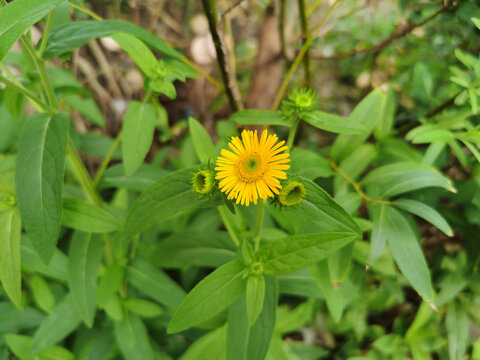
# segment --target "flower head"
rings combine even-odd
[[[252,202],[256,205],[258,198],[265,199],[268,197],[274,197],[274,193],[278,195],[281,188],[279,179],[286,179],[286,174],[283,170],[287,170],[291,167],[286,163],[290,162],[289,153],[282,153],[288,148],[284,145],[285,141],[281,141],[277,143],[278,137],[274,134],[269,135],[265,129],[258,140],[257,131],[245,130],[241,134],[242,140],[238,137],[233,137],[229,145],[233,152],[225,149],[221,149],[221,156],[217,158],[215,171],[217,171],[216,179],[221,179],[219,186],[222,192],[228,193],[228,199],[236,199],[236,204],[240,203],[247,206]]]
[[[305,198],[306,194],[306,190],[303,184],[296,181],[289,181],[284,185],[279,194],[278,199],[281,205],[287,206],[291,206],[296,204]]]
[[[299,90],[296,89],[291,92],[286,100],[283,100],[281,109],[282,113],[285,118],[292,118],[295,114],[301,118],[304,115],[317,109],[318,103],[315,92],[308,88],[303,88]]]
[[[215,182],[213,173],[209,171],[205,170],[200,170],[192,176],[192,186],[194,191],[201,195],[207,195],[213,192]]]

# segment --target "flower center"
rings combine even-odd
[[[312,103],[312,99],[310,96],[304,95],[299,95],[295,98],[295,102],[297,106],[301,108],[305,108],[309,107]]]
[[[240,162],[238,168],[239,176],[243,182],[249,183],[254,182],[259,180],[263,177],[264,173],[264,163],[261,157],[256,153],[252,153],[245,156]]]

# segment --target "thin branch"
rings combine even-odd
[[[205,14],[208,20],[210,30],[215,46],[217,57],[217,62],[218,62],[222,78],[225,85],[225,92],[229,101],[231,109],[235,111],[243,107],[242,106],[240,95],[235,78],[232,75],[229,66],[229,59],[228,59],[225,43],[220,32],[218,31],[217,26],[218,22],[216,5],[214,0],[202,0]]]
[[[427,114],[426,116],[427,118],[431,118],[440,113],[444,110],[453,105],[454,105],[455,98],[464,90],[461,90],[461,91],[457,93],[452,97],[448,99],[441,104],[435,108],[431,109]]]
[[[305,0],[298,0],[298,3],[300,19],[303,36],[301,37],[304,45],[309,37],[309,26],[306,8],[305,4]],[[305,85],[309,87],[311,86],[312,76],[312,67],[310,53],[310,48],[308,47],[305,53],[304,60],[303,58],[305,70]]]
[[[448,3],[443,7],[430,16],[418,23],[410,24],[402,28],[397,28],[390,36],[376,44],[367,47],[359,48],[349,51],[343,53],[335,54],[330,56],[326,56],[318,54],[312,54],[312,58],[319,60],[334,60],[341,59],[363,53],[374,51],[380,51],[387,46],[396,41],[410,34],[413,30],[426,24],[434,19],[441,14],[448,11],[452,8],[458,4],[458,0],[453,0]]]
[[[228,8],[222,13],[221,13],[220,17],[220,21],[222,21],[224,17],[228,14],[243,2],[246,0],[237,0],[235,3]]]

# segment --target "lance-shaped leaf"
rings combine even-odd
[[[53,27],[50,32],[43,58],[47,60],[59,55],[69,52],[85,44],[89,41],[96,38],[108,36],[115,33],[124,33],[129,34],[138,38],[154,49],[171,57],[180,58],[182,55],[161,39],[145,30],[131,23],[117,20],[106,20],[98,21],[78,21]],[[58,3],[63,0],[57,0]]]
[[[155,359],[146,328],[144,324],[140,318],[134,314],[129,313],[122,321],[115,322],[115,336],[122,354],[126,360],[135,360],[140,359],[151,360]]]
[[[265,295],[265,279],[262,274],[259,276],[249,276],[247,282],[246,292],[247,306],[247,310],[249,322],[250,326],[251,326],[255,323],[263,308],[264,299]]]
[[[19,308],[21,308],[21,276],[20,245],[21,223],[19,214],[17,208],[11,208],[0,212],[0,279],[4,290],[15,305]]]
[[[370,253],[368,261],[368,264],[372,264],[379,258],[383,251],[386,243],[386,227],[388,226],[387,221],[387,205],[379,204],[380,205],[370,206],[369,209],[373,223],[372,233],[371,236]]]
[[[310,124],[315,127],[326,131],[343,134],[359,134],[367,131],[367,129],[362,123],[353,121],[350,118],[346,118],[341,116],[320,111],[316,111],[309,113],[305,114],[302,119]]]
[[[214,145],[208,133],[200,123],[195,119],[189,116],[189,127],[192,138],[194,144],[195,150],[201,162],[206,164],[209,160],[213,161],[215,156],[215,150]]]
[[[295,235],[270,242],[259,250],[256,255],[257,259],[263,264],[264,272],[267,274],[281,275],[290,273],[301,269],[309,265],[327,257],[351,242],[357,237],[355,233],[324,233]]]
[[[446,324],[448,336],[448,340],[449,358],[452,360],[460,360],[464,359],[464,356],[469,343],[470,334],[469,327],[469,319],[464,309],[454,301],[452,301],[447,308]]]
[[[144,259],[138,258],[127,268],[127,279],[130,284],[151,298],[163,304],[173,308],[176,307],[181,303],[185,296],[185,292],[180,286],[164,273]]]
[[[155,120],[156,112],[155,108],[152,104],[136,102],[135,101],[130,103],[125,114],[123,119],[122,136],[122,152],[125,168],[125,173],[128,177],[133,174],[140,167],[152,144],[155,125]]]
[[[381,197],[386,198],[394,196],[411,191],[429,187],[441,187],[452,192],[456,192],[449,179],[444,176],[433,168],[422,164],[410,162],[399,162],[379,167],[372,171],[363,179],[362,183],[377,192]]]
[[[91,236],[92,234],[79,231],[76,231],[72,237],[69,254],[69,283],[74,302],[79,313],[87,326],[92,327],[96,309],[97,275],[103,253],[103,243],[99,238]]]
[[[94,233],[106,233],[116,231],[120,228],[121,225],[115,217],[105,210],[82,199],[68,198],[63,199],[62,223],[64,226],[83,231]]]
[[[421,202],[415,200],[409,199],[399,199],[394,202],[395,206],[403,210],[407,211],[420,217],[434,225],[448,236],[453,236],[453,232],[451,228],[445,219],[436,210],[425,204]]]
[[[290,127],[292,126],[292,122],[284,118],[280,112],[276,112],[265,110],[258,110],[251,109],[239,111],[232,115],[229,120],[237,124],[242,125],[276,125]]]
[[[81,321],[81,318],[77,310],[71,295],[67,295],[43,321],[35,333],[31,349],[31,353],[34,354],[54,344],[63,339],[74,330],[77,328]]]
[[[151,186],[137,199],[129,213],[125,227],[125,235],[127,239],[155,224],[177,215],[183,211],[190,210],[199,207],[212,207],[222,204],[219,200],[213,200],[201,199],[192,189],[191,179],[197,170],[196,168],[190,168],[177,171],[161,178]]]
[[[312,181],[299,177],[300,181],[304,184],[306,191],[306,198],[299,203],[286,209],[287,212],[292,212],[309,222],[315,224],[319,231],[336,232],[350,232],[355,234],[360,238],[361,232],[357,224],[349,214],[322,189]]]
[[[278,283],[276,278],[272,276],[265,276],[265,296],[262,311],[253,326],[250,326],[247,314],[247,303],[246,296],[241,297],[231,305],[228,312],[227,333],[227,343],[226,350],[228,359],[235,360],[265,359],[276,323],[276,314],[278,299]]]
[[[53,254],[60,234],[62,202],[63,181],[69,126],[68,118],[63,114],[52,116],[42,113],[33,116],[25,122],[19,140],[16,174],[16,188],[17,200],[23,224],[34,246],[44,261],[48,262]]]
[[[385,208],[386,212],[386,220],[384,229],[386,238],[393,257],[403,274],[420,296],[429,302],[433,301],[434,295],[430,275],[426,261],[419,243],[410,225],[403,215],[393,207],[390,206]]]
[[[243,261],[239,259],[232,262],[228,263],[217,269],[197,284],[197,285],[187,296],[183,302],[174,314],[169,324],[167,332],[172,333],[178,332],[200,324],[220,313],[242,295],[245,292],[246,280],[242,278],[246,270]]]
[[[3,59],[13,45],[24,32],[50,12],[53,9],[64,0],[17,0],[9,3],[6,6],[0,7],[0,19],[3,19],[0,23],[0,61]]]

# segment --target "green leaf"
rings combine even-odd
[[[320,111],[314,111],[305,114],[302,119],[307,122],[311,125],[315,127],[326,131],[343,134],[359,134],[367,131],[367,128],[361,123],[352,121],[351,119],[347,118],[341,116]]]
[[[76,306],[71,295],[67,295],[47,317],[42,322],[40,326],[35,333],[31,349],[31,353],[34,354],[62,340],[74,330],[76,329],[81,322],[81,318],[77,311]]]
[[[269,276],[265,276],[265,295],[263,308],[256,322],[250,327],[247,315],[247,305],[246,296],[242,296],[230,306],[228,314],[227,331],[227,359],[232,360],[261,360],[265,359],[274,330],[276,322],[276,314],[278,299],[278,286],[276,278]]]
[[[55,299],[47,282],[41,277],[37,275],[33,275],[29,280],[29,285],[32,290],[33,295],[35,302],[38,306],[41,309],[47,313],[51,313],[55,306]]]
[[[153,54],[147,46],[140,40],[133,36],[127,34],[117,33],[111,36],[129,55],[136,64],[142,71],[145,74],[150,78],[154,77],[153,70],[157,64],[157,60]]]
[[[291,310],[289,305],[282,305],[277,308],[277,318],[275,326],[275,333],[282,335],[294,332],[303,327],[311,320],[312,316],[314,301],[306,301],[297,306]]]
[[[54,253],[60,232],[63,182],[69,126],[69,122],[66,114],[59,114],[52,117],[47,114],[43,113],[33,116],[25,122],[19,139],[16,177],[16,186],[17,200],[23,225],[30,236],[35,247],[44,261],[48,262]]]
[[[372,205],[369,209],[373,225],[371,236],[370,253],[369,252],[368,264],[370,265],[376,261],[381,255],[385,247],[386,241],[386,229],[388,225],[387,222],[387,205],[380,204],[378,205]]]
[[[155,120],[156,112],[155,108],[152,104],[133,101],[129,105],[123,118],[122,137],[122,152],[125,168],[125,174],[128,176],[132,175],[139,167],[142,163],[150,148],[152,143],[155,126]]]
[[[156,247],[151,257],[155,264],[169,268],[185,268],[193,265],[211,267],[215,267],[220,266],[234,259],[236,249],[227,233],[218,231],[216,232],[200,232],[186,230],[188,231],[176,233],[162,240]]]
[[[480,18],[472,17],[471,20],[478,29],[480,29]]]
[[[220,205],[221,201],[214,201],[199,198],[198,194],[192,191],[191,179],[196,170],[195,168],[190,168],[177,171],[161,178],[151,186],[139,197],[130,210],[126,223],[124,232],[127,239],[144,230],[149,227],[174,216],[184,211],[200,207],[212,207]]]
[[[105,122],[101,111],[95,101],[91,98],[84,98],[74,95],[66,96],[64,98],[69,105],[83,115],[88,119],[94,124],[102,128],[105,128]]]
[[[362,184],[369,186],[375,190],[383,198],[387,198],[411,191],[429,187],[441,187],[452,192],[456,192],[449,180],[435,169],[421,164],[409,162],[397,162],[391,164],[385,165],[377,168],[372,171],[363,179]]]
[[[383,113],[378,121],[374,130],[374,135],[377,140],[382,140],[388,138],[392,134],[395,121],[396,103],[395,93],[393,89],[392,85],[389,85],[386,95]]]
[[[257,252],[257,257],[263,264],[265,274],[281,275],[296,271],[329,256],[351,242],[357,237],[356,234],[339,232],[337,233],[328,233],[310,234],[294,235],[279,240],[271,241]]]
[[[138,257],[131,265],[127,267],[127,281],[136,288],[151,298],[167,306],[174,308],[178,306],[182,302],[185,297],[185,292],[180,286],[164,273],[145,260]]]
[[[446,323],[448,338],[448,342],[449,356],[450,360],[460,360],[464,359],[464,356],[469,343],[470,334],[469,333],[469,319],[463,308],[453,300],[447,307]]]
[[[333,284],[337,286],[342,283],[348,274],[350,270],[352,259],[353,252],[354,242],[351,242],[327,258],[327,261],[330,275],[330,279]]]
[[[96,304],[97,280],[98,271],[103,255],[103,243],[99,238],[92,236],[92,234],[79,231],[76,231],[72,237],[69,254],[69,283],[74,302],[77,310],[88,327],[92,328],[96,310]]]
[[[350,115],[349,118],[352,122],[363,125],[366,129],[362,134],[356,135],[340,134],[333,144],[330,156],[335,161],[341,161],[348,155],[353,152],[356,148],[366,140],[378,122],[383,112],[385,101],[385,95],[380,90],[376,89],[367,95],[354,109]]]
[[[243,278],[245,271],[245,266],[242,260],[239,259],[226,264],[214,271],[197,284],[193,290],[189,292],[182,304],[176,310],[169,324],[167,331],[169,333],[179,332],[200,324],[217,315],[231,304],[245,292],[245,281]]]
[[[118,263],[114,263],[108,267],[105,273],[101,278],[98,286],[96,298],[97,303],[99,307],[104,308],[115,293],[119,288],[124,278],[125,268]]]
[[[263,308],[264,299],[265,295],[265,278],[261,275],[259,276],[249,276],[247,281],[246,292],[247,310],[249,322],[250,326],[251,326],[255,323]]]
[[[309,270],[315,279],[322,293],[325,298],[328,310],[333,319],[336,323],[340,322],[345,306],[344,300],[341,292],[334,289],[332,284],[330,280],[330,276],[327,261],[322,261],[309,267]]]
[[[75,229],[93,233],[107,233],[119,230],[121,224],[115,217],[105,210],[82,199],[70,198],[63,199],[62,221],[62,225]]]
[[[22,34],[34,24],[39,21],[64,0],[16,0],[0,8],[0,17],[2,21],[0,24],[0,61],[3,59],[15,42],[19,39]]]
[[[210,359],[219,359],[223,360],[226,359],[226,342],[227,330],[226,326],[222,326],[204,335],[194,342],[181,356],[180,360],[196,360],[201,359],[205,360]]]
[[[23,233],[21,243],[21,252],[22,266],[27,267],[29,270],[34,271],[47,276],[58,281],[67,283],[68,275],[67,269],[68,267],[68,258],[64,253],[57,249],[55,249],[54,253],[48,265],[44,263],[37,251],[34,249],[31,239]]]
[[[52,346],[47,348],[43,350],[39,353],[35,355],[30,354],[30,350],[33,340],[33,338],[27,336],[15,334],[5,334],[5,340],[12,351],[19,359],[24,360],[34,360],[38,359],[43,360],[74,360],[75,356],[71,352],[64,348],[59,346]]]
[[[141,319],[137,316],[131,313],[124,317],[124,320],[115,322],[115,335],[117,342],[122,354],[126,360],[136,360],[140,359],[145,360],[151,360],[155,359],[146,328]]]
[[[142,317],[149,318],[157,317],[163,314],[163,310],[160,306],[155,303],[142,299],[128,299],[124,301],[125,307],[134,313]]]
[[[11,300],[18,309],[22,307],[21,299],[22,295],[21,286],[21,273],[20,246],[21,224],[20,217],[17,208],[12,208],[0,212],[0,278],[3,288]]]
[[[448,236],[453,236],[453,232],[446,220],[434,209],[429,206],[422,203],[418,201],[410,199],[399,199],[394,202],[395,206],[401,209],[409,212],[420,217],[434,225]]]
[[[143,163],[137,171],[131,176],[126,176],[123,164],[114,165],[108,168],[104,173],[99,184],[99,188],[118,188],[122,187],[134,191],[144,191],[147,189],[162,177],[170,173],[168,170],[158,168],[158,166]]]
[[[291,161],[290,165],[291,167],[290,171],[301,176],[310,180],[314,180],[319,177],[329,177],[335,174],[325,158],[316,152],[310,151],[297,147],[290,152],[290,157]]]
[[[237,124],[242,125],[276,125],[290,127],[292,126],[291,121],[285,119],[281,113],[265,110],[256,110],[250,109],[248,110],[242,110],[237,112],[231,116],[229,120]]]
[[[89,41],[96,38],[108,36],[117,33],[125,33],[134,36],[138,38],[154,49],[166,55],[179,59],[182,55],[161,39],[145,30],[131,23],[115,20],[103,20],[101,21],[76,21],[71,23],[58,26],[52,28],[49,35],[45,51],[43,54],[43,59],[47,60],[59,55],[69,52],[85,44]],[[58,3],[63,0],[57,0]]]
[[[215,150],[214,145],[209,134],[204,128],[200,122],[193,118],[189,116],[189,125],[190,131],[196,152],[198,156],[202,163],[206,164],[210,161],[214,161],[215,157]]]
[[[390,206],[386,208],[386,220],[385,235],[393,257],[394,258],[402,273],[422,298],[429,302],[433,301],[433,292],[430,275],[426,261],[419,243],[415,235],[408,222],[402,214]]]
[[[330,232],[348,232],[356,234],[359,238],[361,235],[361,231],[356,223],[350,215],[321,188],[315,183],[309,180],[299,177],[299,181],[304,184],[306,191],[306,198],[298,204],[285,209],[286,215],[290,212],[300,217],[313,224],[320,230]]]
[[[24,330],[37,328],[43,319],[44,317],[42,313],[37,310],[30,307],[26,307],[21,310],[17,309],[10,301],[2,301],[0,304],[0,332],[11,332],[18,333]]]

